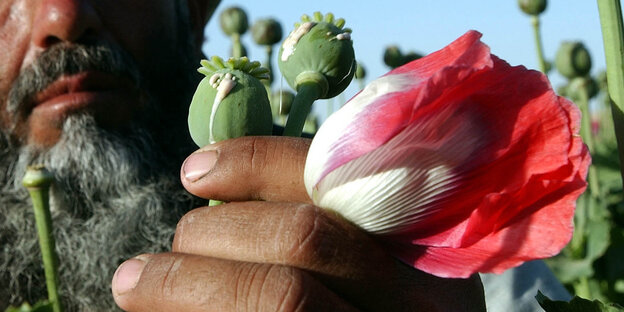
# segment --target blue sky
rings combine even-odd
[[[303,13],[310,15],[317,10],[323,13],[332,12],[337,17],[343,17],[346,21],[346,27],[353,29],[352,38],[354,42],[356,57],[366,68],[368,82],[390,70],[383,62],[382,57],[385,47],[392,44],[400,46],[403,51],[413,50],[425,54],[435,51],[443,47],[470,29],[474,29],[483,33],[482,41],[489,45],[493,53],[513,65],[523,65],[529,68],[537,68],[537,61],[530,18],[518,9],[517,0],[389,0],[380,1],[360,0],[315,0],[311,1],[283,0],[260,1],[256,0],[223,0],[206,30],[207,42],[203,48],[207,55],[229,56],[230,42],[220,29],[218,19],[220,12],[229,6],[239,6],[246,10],[251,24],[259,18],[273,17],[281,22],[286,36]],[[603,46],[596,0],[550,0],[546,12],[541,15],[542,37],[546,59],[553,59],[561,41],[582,41],[590,51],[593,61],[592,74],[605,68]],[[252,59],[261,61],[265,58],[263,50],[255,45],[249,32],[242,37]],[[345,92],[341,99],[348,99],[359,90],[355,82]],[[549,76],[555,86],[565,81],[553,70]],[[326,105],[317,104],[316,111],[323,116]]]

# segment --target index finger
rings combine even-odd
[[[261,200],[311,203],[310,199],[306,192],[303,180],[303,172],[306,158],[310,143],[309,139],[286,137],[244,137],[220,142],[205,147],[190,155],[185,161],[181,170],[181,180],[185,188],[191,193],[200,197],[225,201],[238,201]]]

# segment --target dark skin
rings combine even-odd
[[[181,177],[184,187],[197,196],[231,202],[215,207],[194,209],[179,221],[171,253],[145,254],[121,264],[112,283],[113,296],[120,307],[128,311],[206,311],[307,310],[454,311],[481,311],[485,309],[482,287],[478,276],[468,279],[442,279],[423,273],[395,260],[377,241],[339,216],[314,206],[305,192],[302,173],[309,140],[289,138],[265,137],[224,141],[208,148],[216,151],[216,164],[208,174],[186,177],[189,172],[183,168]],[[19,73],[43,51],[57,44],[71,44],[92,41],[104,41],[122,48],[136,60],[140,68],[148,67],[151,48],[177,40],[171,0],[2,0],[0,4],[0,59],[0,127],[6,132],[13,116],[6,109],[8,92]],[[46,148],[55,145],[62,133],[61,123],[67,116],[76,113],[92,113],[101,127],[113,129],[122,127],[134,119],[141,110],[140,94],[131,93],[121,82],[94,89],[86,88],[77,94],[55,93],[52,98],[42,95],[35,107],[15,127],[12,136],[21,143]],[[195,40],[199,43],[203,38],[203,29],[218,1],[187,0]],[[76,76],[59,78],[60,91],[66,89],[92,73],[81,73]],[[194,165],[210,167],[210,155]],[[115,98],[104,106],[103,97]]]
[[[133,271],[135,281],[125,275],[123,263],[113,282],[113,292],[120,307],[130,311],[164,311],[179,310],[192,311],[269,310],[351,311],[359,309],[377,311],[485,311],[481,282],[477,276],[467,279],[442,279],[414,269],[394,259],[375,240],[341,217],[313,205],[303,186],[303,166],[310,141],[306,139],[277,137],[247,137],[221,142],[194,153],[213,153],[216,160],[211,170],[203,176],[192,175],[192,181],[187,179],[184,165],[181,171],[181,179],[187,191],[201,197],[231,202],[220,206],[198,208],[187,214],[178,224],[171,253],[140,255],[136,267],[143,267],[140,277]],[[206,170],[213,162],[206,158]],[[120,288],[135,284],[131,290]]]

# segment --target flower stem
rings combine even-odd
[[[541,39],[540,24],[539,15],[531,15],[531,22],[533,27],[535,44],[536,45],[536,49],[540,70],[546,75],[548,70],[546,63],[543,52],[542,40]]]
[[[583,86],[579,92],[576,102],[580,109],[582,114],[581,123],[581,135],[591,154],[596,153],[594,140],[591,128],[591,116],[589,108],[589,95],[587,91],[587,87]],[[588,175],[589,175],[588,180],[590,194],[596,198],[600,197],[600,189],[597,171],[595,165],[590,165]]]
[[[265,64],[263,64],[263,67],[267,68],[269,71],[269,79],[263,81],[267,81],[269,86],[273,83],[274,75],[272,67],[273,48],[270,44],[265,46],[266,57]]]
[[[602,30],[606,61],[608,86],[609,94],[612,100],[612,115],[614,123],[618,147],[622,179],[624,180],[624,36],[624,29],[622,19],[620,0],[597,0]]]
[[[240,34],[236,33],[231,34],[232,44],[232,57],[237,58],[239,58],[245,56],[243,52],[245,52],[244,51],[240,38]]]
[[[328,88],[328,82],[322,74],[315,72],[303,72],[297,78],[297,93],[292,104],[291,110],[283,132],[283,136],[291,136],[300,137],[307,117],[311,110],[312,103],[326,95]]]
[[[62,309],[58,293],[58,273],[57,269],[58,261],[57,255],[55,249],[55,242],[52,230],[53,229],[49,206],[49,189],[53,179],[52,174],[42,166],[33,166],[28,168],[23,180],[23,184],[27,189],[30,195],[33,205],[40,247],[43,261],[46,283],[48,294],[48,300],[52,306],[53,312],[60,312]]]
[[[273,54],[273,49],[271,45],[266,45],[265,47],[266,57],[265,64],[264,62],[263,67],[267,68],[269,71],[268,75],[268,79],[263,79],[262,81],[265,87],[268,96],[271,98],[272,92],[271,87],[273,80],[274,76],[272,66],[272,62],[271,62]]]

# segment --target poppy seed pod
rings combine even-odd
[[[590,71],[592,65],[590,53],[585,46],[580,42],[563,42],[557,52],[555,62],[556,67],[560,74],[569,79],[576,77],[587,75]]]
[[[291,107],[295,97],[293,93],[287,90],[279,90],[281,91],[276,91],[272,93],[271,103],[272,109],[274,115],[280,115],[284,116],[289,114]]]
[[[364,79],[366,75],[366,71],[362,64],[358,62],[357,64],[355,76],[356,79]]]
[[[312,18],[306,15],[302,16],[301,23],[295,23],[295,28],[284,41],[280,48],[278,62],[279,67],[285,79],[292,88],[298,91],[299,86],[305,82],[313,81],[322,86],[321,99],[334,97],[343,91],[350,83],[355,73],[356,62],[351,35],[351,30],[343,27],[345,23],[344,19],[334,20],[333,14],[329,13],[324,16],[317,11]]]
[[[22,181],[23,186],[27,188],[42,188],[49,187],[53,183],[54,179],[53,174],[42,165],[37,165],[33,166],[29,166],[27,171]]]
[[[231,36],[235,34],[242,34],[246,32],[248,28],[248,19],[246,14],[244,10],[238,7],[231,7],[226,9],[221,13],[220,18],[220,25],[222,29],[226,35]]]
[[[385,64],[391,68],[395,68],[400,66],[404,64],[403,58],[404,59],[403,55],[398,46],[396,46],[392,45],[385,48],[383,59]]]
[[[279,22],[272,18],[265,19],[261,19],[255,22],[251,29],[253,38],[256,43],[260,45],[273,45],[277,43],[281,40],[283,35],[282,28]]]
[[[547,6],[547,1],[545,0],[518,0],[518,4],[521,10],[525,13],[531,15],[538,15],[545,11],[545,10]]]
[[[416,52],[411,51],[405,55],[404,54],[403,60],[404,64],[406,64],[410,62],[421,58],[422,56],[422,55]]]
[[[206,76],[200,83],[193,97],[189,110],[188,123],[191,136],[194,142],[200,147],[227,139],[251,135],[271,135],[273,127],[271,109],[265,87],[258,79],[267,79],[267,69],[260,67],[260,62],[250,62],[246,57],[240,58],[230,58],[226,63],[220,57],[213,57],[211,61],[203,60],[198,71]]]
[[[568,95],[571,99],[576,100],[586,96],[588,99],[592,98],[598,94],[599,88],[598,83],[594,79],[590,77],[583,76],[573,78],[568,85],[566,97]]]

